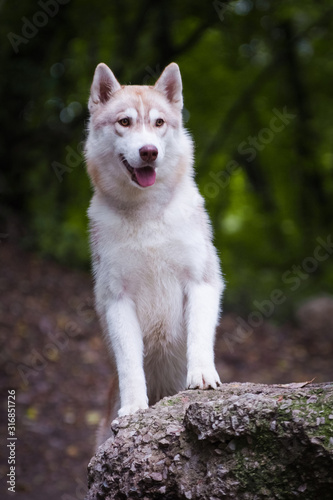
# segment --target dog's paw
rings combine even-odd
[[[215,368],[214,367],[207,369],[197,369],[189,371],[187,378],[187,389],[215,389],[222,384],[221,383],[219,376]]]
[[[143,410],[148,408],[148,404],[146,403],[137,403],[133,402],[133,404],[129,405],[125,405],[120,408],[118,412],[118,416],[121,417],[126,415],[130,415],[135,413],[135,412],[139,410]]]

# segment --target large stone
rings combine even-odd
[[[102,445],[89,464],[89,490],[86,500],[139,498],[146,499],[199,499],[216,500],[221,498],[242,500],[281,499],[303,498],[307,500],[333,500],[333,383],[315,384],[264,385],[234,383],[224,385],[217,391],[186,391],[162,400],[153,407],[130,416],[117,419],[112,424],[113,436]]]

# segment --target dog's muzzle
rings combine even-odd
[[[131,166],[127,160],[124,155],[121,155],[121,160],[130,174],[133,181],[141,187],[147,187],[151,186],[155,183],[156,177],[156,173],[155,166],[151,165],[156,159],[158,155],[158,151],[156,147],[152,145],[142,146],[139,151],[141,159],[145,162],[151,163],[141,167],[135,168]]]

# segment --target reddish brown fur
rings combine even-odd
[[[107,408],[105,414],[100,423],[97,432],[97,447],[101,445],[104,441],[110,437],[110,425],[112,421],[117,415],[117,405],[119,398],[119,386],[118,377],[115,371],[115,373],[111,379],[108,392],[107,401]]]

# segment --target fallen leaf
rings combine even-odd
[[[313,382],[315,380],[315,376],[312,380],[304,382],[297,383],[279,384],[278,387],[286,387],[294,389],[302,388]]]

